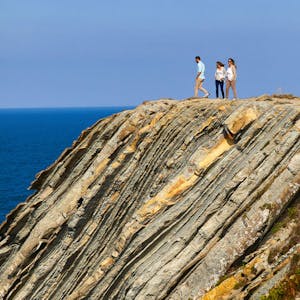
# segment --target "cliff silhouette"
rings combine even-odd
[[[290,95],[272,96],[264,95],[260,97],[235,101],[196,99],[177,101],[167,99],[145,102],[133,110],[128,110],[100,120],[96,124],[84,131],[71,148],[66,149],[52,165],[38,174],[30,188],[37,192],[14,209],[0,227],[0,299],[237,299],[277,299],[271,296],[300,297],[300,99]]]

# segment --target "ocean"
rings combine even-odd
[[[27,190],[33,180],[38,172],[46,168],[56,160],[66,147],[70,147],[84,129],[94,124],[97,120],[113,114],[128,109],[132,109],[129,107],[101,107],[97,108],[68,108],[4,109],[0,109],[0,224],[5,220],[5,216],[20,202],[24,202],[29,195],[35,192]]]

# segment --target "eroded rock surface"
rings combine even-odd
[[[163,100],[144,103],[132,111],[126,111],[101,120],[83,133],[70,149],[65,150],[54,164],[38,175],[32,186],[37,192],[9,214],[0,229],[0,299],[238,299],[259,299],[279,288],[289,287],[289,292],[296,297],[300,270],[299,208],[300,194],[300,98],[263,96],[258,98],[235,101],[188,99],[183,101]]]

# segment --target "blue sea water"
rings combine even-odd
[[[4,221],[7,214],[19,203],[24,201],[34,191],[28,191],[27,189],[37,173],[47,167],[54,162],[66,147],[70,147],[84,129],[94,124],[97,120],[129,108],[127,107],[102,107],[98,108],[83,108],[15,109],[0,109],[0,224]]]

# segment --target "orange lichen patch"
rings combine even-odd
[[[242,129],[246,126],[253,121],[257,119],[258,115],[258,112],[252,108],[249,108],[245,110],[240,112],[235,112],[237,113],[235,117],[227,123],[228,126],[230,130],[233,134],[237,133],[238,131]]]
[[[198,300],[220,300],[224,297],[230,294],[230,293],[239,282],[235,277],[230,277],[222,282],[221,284],[212,290],[207,293],[202,297]]]
[[[256,276],[253,272],[254,268],[255,270],[255,265],[259,264],[262,260],[259,258],[255,258],[250,262],[236,274],[228,278],[223,281],[218,285],[199,299],[204,300],[208,300],[229,299],[229,296],[232,296],[233,293],[238,292],[241,288],[247,284],[247,282]]]
[[[236,278],[240,280],[240,281],[244,278],[251,279],[256,276],[254,272],[255,266],[259,266],[262,264],[263,260],[261,257],[257,257],[253,259],[248,263],[242,269],[236,276]]]

